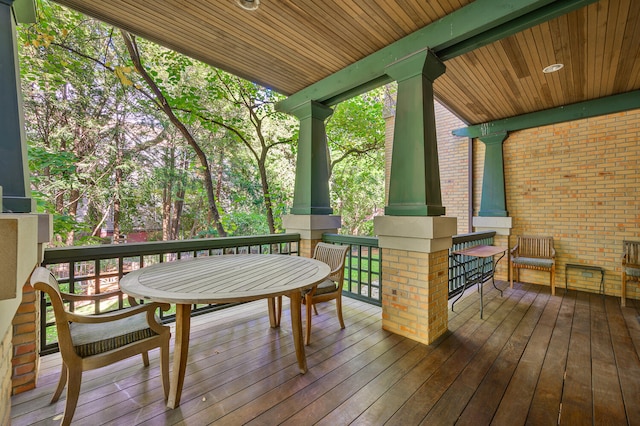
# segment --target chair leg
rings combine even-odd
[[[340,296],[336,298],[336,306],[338,318],[342,329],[345,329],[345,325],[343,320],[342,309],[342,297],[340,294]]]
[[[513,287],[514,275],[513,277],[514,272],[513,263],[511,262],[509,262],[510,274],[509,276],[510,280],[510,288],[514,288]]]
[[[621,307],[625,307],[626,305],[626,280],[627,282],[625,271],[624,273],[624,269],[622,273],[621,290]]]
[[[318,313],[317,308],[315,304],[311,304],[313,305],[313,309],[315,314],[318,315]]]
[[[551,293],[553,297],[555,294],[555,267],[552,267],[550,274],[551,276],[551,284],[550,282],[551,288]]]
[[[149,361],[148,352],[144,351],[146,352],[141,353],[141,354],[143,361],[144,366],[147,367],[150,365]]]
[[[170,386],[169,377],[169,336],[166,342],[161,345],[160,350],[160,359],[161,375],[163,387],[165,402],[168,400]]]
[[[314,304],[312,302],[312,297],[308,293],[305,297],[306,310],[306,328],[305,341],[305,345],[309,345],[310,343],[311,329],[311,320],[312,316],[311,314],[312,306],[315,308]]]
[[[66,426],[70,425],[77,406],[81,384],[82,374],[82,370],[77,368],[69,368],[67,371],[67,399],[63,418],[60,426]]]
[[[54,393],[50,403],[54,403],[57,402],[67,382],[68,373],[66,365],[63,360],[62,365],[61,372],[59,380],[58,385]]]

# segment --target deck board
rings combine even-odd
[[[484,319],[479,319],[479,295],[471,288],[449,313],[449,331],[428,347],[381,329],[381,309],[349,298],[344,301],[345,330],[339,328],[333,303],[321,305],[313,324],[313,340],[307,348],[308,374],[298,373],[290,326],[288,304],[286,299],[281,328],[271,330],[264,300],[193,318],[190,351],[181,406],[174,410],[166,408],[159,376],[158,350],[150,351],[150,368],[143,367],[140,356],[84,374],[74,425],[95,425],[311,424],[331,425],[494,424],[640,424],[640,303],[631,300],[621,309],[619,299],[570,290],[551,297],[547,287],[517,283],[502,296],[489,283],[485,285]],[[65,396],[53,406],[48,403],[59,378],[60,358],[58,354],[42,357],[37,389],[12,397],[12,425],[51,425],[64,409]],[[506,282],[497,282],[500,288],[506,288]]]

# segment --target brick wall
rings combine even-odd
[[[564,264],[579,263],[604,267],[606,294],[619,295],[622,246],[623,239],[640,239],[640,110],[636,110],[510,133],[503,146],[505,166],[505,181],[508,213],[513,219],[511,245],[515,244],[515,236],[522,234],[550,235],[554,237],[556,252],[556,288],[563,288],[565,279]],[[479,210],[484,144],[474,141],[474,214]],[[592,277],[584,276],[581,271],[570,270],[568,286],[598,292],[599,272]],[[548,273],[521,270],[522,281],[548,284]],[[627,297],[640,298],[640,290],[635,282],[627,288]]]
[[[39,359],[38,347],[39,337],[39,310],[37,306],[37,296],[34,288],[27,284],[23,288],[22,302],[13,320],[13,336],[12,340],[13,348],[12,353],[13,357],[12,364],[12,395],[18,394],[32,389],[36,387],[37,374]]]
[[[1,379],[0,390],[2,393],[0,400],[0,425],[10,425],[11,393],[11,374],[12,370],[11,366],[12,352],[11,338],[12,336],[11,327],[6,330],[5,336],[1,337],[0,346],[0,365]]]
[[[437,101],[434,104],[436,120],[442,202],[446,209],[446,216],[457,218],[457,230],[458,234],[470,233],[469,202],[469,191],[468,187],[469,175],[469,139],[452,135],[452,130],[465,127],[465,124]]]

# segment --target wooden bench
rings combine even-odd
[[[510,286],[513,287],[514,273],[521,269],[528,269],[546,271],[550,272],[550,278],[551,294],[555,296],[555,251],[553,241],[553,237],[525,236],[518,236],[516,245],[511,249],[510,262]]]
[[[635,281],[640,282],[640,241],[623,241],[623,248],[624,252],[622,258],[622,269],[621,296],[621,306],[626,306],[626,285],[628,281]]]

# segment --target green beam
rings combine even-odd
[[[584,7],[599,0],[578,0],[580,1],[557,2],[547,5],[480,34],[447,48],[437,48],[433,50],[441,60],[445,61],[469,52],[542,23]]]
[[[476,0],[470,4],[362,59],[290,96],[278,104],[277,109],[288,113],[305,102],[313,100],[330,106],[392,80],[385,74],[385,68],[395,62],[427,47],[436,52],[451,48],[459,55],[477,47],[478,43],[483,43],[481,34],[489,32],[486,44],[495,40],[496,34],[490,31],[542,8],[546,10],[540,16],[532,15],[533,20],[528,27],[536,25],[543,15],[550,19],[563,13],[570,8],[576,9],[591,3],[595,0],[569,0],[560,2],[551,0],[522,0],[518,2],[511,0]],[[509,34],[504,26],[498,33],[502,38],[527,27],[525,20],[517,23]],[[455,50],[453,46],[470,40],[474,40],[468,47]],[[552,10],[557,10],[555,16]]]
[[[640,109],[640,90],[591,100],[545,110],[490,122],[453,130],[453,135],[464,137],[477,138],[502,132],[507,132],[543,126],[586,118],[604,115],[636,109]]]
[[[34,0],[16,0],[13,4],[13,9],[17,23],[36,23],[36,9]]]

